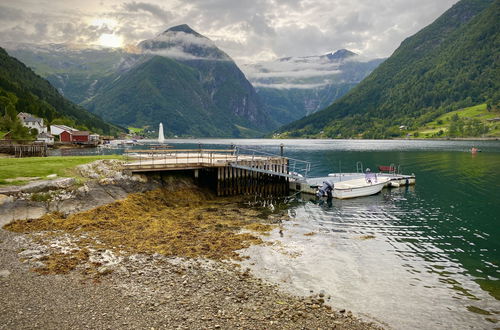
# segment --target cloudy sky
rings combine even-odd
[[[1,0],[0,5],[0,44],[9,42],[93,44],[113,47],[131,45],[154,36],[172,26],[186,23],[200,33],[210,38],[222,49],[241,64],[290,56],[300,56],[321,54],[341,48],[346,48],[370,58],[389,56],[402,41],[430,23],[454,4],[457,0],[220,0],[154,0],[134,1],[106,0]]]

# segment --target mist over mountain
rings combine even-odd
[[[61,94],[75,103],[80,104],[95,95],[97,91],[106,81],[106,77],[118,72],[127,70],[136,63],[140,55],[128,52],[119,48],[108,48],[96,46],[92,47],[80,47],[75,45],[57,44],[42,45],[9,43],[5,45],[9,53],[30,67],[37,73],[49,81]]]
[[[303,117],[326,107],[345,94],[365,77],[383,61],[383,59],[367,59],[355,53],[344,49],[322,55],[299,57],[287,57],[272,61],[242,66],[245,73],[256,89],[268,113],[280,124],[285,124]]]

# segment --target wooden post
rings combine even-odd
[[[217,196],[221,196],[221,168],[219,168],[221,167],[217,168]]]

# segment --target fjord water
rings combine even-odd
[[[289,209],[292,220],[284,224],[284,236],[274,231],[267,240],[277,242],[269,246],[255,246],[247,252],[251,258],[245,263],[258,275],[284,285],[287,289],[299,294],[324,291],[334,306],[353,310],[395,328],[493,328],[500,315],[500,141],[413,141],[291,140],[284,141],[264,140],[203,141],[204,144],[233,144],[278,153],[280,143],[285,143],[285,156],[306,160],[312,163],[311,176],[323,176],[332,172],[354,172],[358,161],[373,169],[380,165],[399,164],[406,175],[413,173],[418,177],[416,186],[384,190],[379,195],[350,200],[316,201],[303,202]],[[474,156],[469,152],[473,145],[483,150]]]
[[[323,290],[335,307],[348,309],[398,329],[485,328],[499,327],[500,311],[500,141],[454,141],[286,140],[177,140],[165,141],[177,147],[198,147],[198,143],[203,143],[203,147],[227,147],[232,144],[279,154],[279,144],[285,143],[285,156],[306,160],[312,163],[311,176],[324,176],[332,172],[354,172],[358,161],[375,171],[377,165],[400,164],[403,173],[417,175],[416,186],[382,190],[382,194],[350,200],[317,201],[313,198],[290,207],[291,220],[283,224],[283,237],[275,229],[267,239],[273,244],[254,246],[245,252],[251,257],[245,263],[257,275],[280,284],[291,292],[305,295]],[[472,145],[483,151],[473,156],[470,152]]]

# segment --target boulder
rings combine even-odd
[[[11,196],[5,195],[4,194],[0,194],[0,206],[6,203],[9,203],[13,201],[15,199]]]
[[[21,192],[33,193],[49,191],[50,190],[54,190],[71,187],[75,182],[75,178],[61,178],[59,179],[51,180],[47,180],[32,182],[19,188]]]

